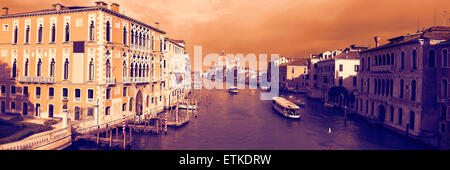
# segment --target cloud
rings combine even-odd
[[[204,54],[214,52],[218,53],[223,50],[230,53],[277,53],[283,56],[300,57],[305,57],[312,53],[316,53],[326,50],[344,48],[352,44],[367,45],[373,44],[373,36],[381,36],[384,41],[395,36],[416,31],[420,27],[428,27],[434,24],[435,9],[437,24],[443,25],[442,14],[446,7],[450,7],[450,0],[431,0],[427,1],[419,0],[379,0],[375,1],[365,0],[233,0],[130,0],[118,1],[104,0],[108,3],[116,2],[120,4],[125,14],[142,21],[151,24],[157,19],[161,24],[161,28],[167,32],[169,37],[186,40],[188,44],[188,51],[193,52],[193,45],[203,45]],[[0,6],[8,6],[12,12],[23,12],[31,10],[48,8],[57,1],[35,0],[1,0]],[[62,0],[61,3],[65,5],[93,5],[96,0],[84,1],[76,1]]]

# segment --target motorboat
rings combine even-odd
[[[288,100],[282,97],[274,97],[273,100],[273,109],[283,116],[289,118],[296,119],[300,119],[301,114],[299,108],[300,110],[300,107]]]
[[[230,94],[238,94],[239,91],[237,87],[233,86],[231,87],[230,87],[228,91],[229,91]]]

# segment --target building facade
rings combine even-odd
[[[168,38],[165,38],[164,45],[164,56],[168,59],[167,66],[169,69],[168,89],[166,92],[167,100],[165,104],[166,107],[172,107],[176,105],[177,101],[183,100],[188,92],[190,91],[192,82],[191,73],[191,64],[189,56],[186,51],[185,46],[185,42],[182,40],[176,40]]]
[[[307,90],[308,83],[307,78],[307,61],[304,59],[297,58],[299,59],[291,59],[291,62],[286,63],[282,64],[279,66],[280,90],[285,91],[296,92],[300,92],[305,93]]]
[[[164,102],[163,90],[167,88],[165,71],[161,64],[168,59],[164,57],[162,48],[165,32],[159,29],[159,23],[149,25],[119,13],[119,5],[114,3],[110,6],[103,2],[99,1],[94,6],[78,7],[65,6],[61,4],[54,4],[51,9],[15,14],[8,14],[8,9],[4,8],[0,17],[0,48],[1,54],[0,61],[3,66],[0,80],[1,90],[1,113],[19,113],[26,117],[43,118],[53,118],[62,117],[63,103],[67,103],[70,119],[74,121],[94,119],[96,123],[103,123],[121,118],[122,114],[131,115],[155,114],[163,110]]]
[[[450,38],[450,28],[435,26],[414,34],[410,34],[389,39],[389,43],[361,52],[361,67],[358,79],[360,83],[359,88],[359,94],[356,98],[357,104],[357,113],[362,116],[379,123],[384,126],[422,141],[434,145],[441,145],[441,139],[448,133],[447,126],[448,118],[447,114],[448,106],[447,82],[449,74],[447,73],[448,61],[448,41]]]

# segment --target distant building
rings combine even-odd
[[[164,55],[168,62],[161,63],[160,67],[164,69],[164,72],[168,83],[168,87],[163,96],[167,96],[165,103],[165,107],[172,107],[176,105],[178,101],[182,101],[191,88],[191,83],[192,78],[191,73],[191,64],[189,56],[186,51],[185,46],[186,45],[184,40],[176,40],[165,37],[164,42]]]
[[[353,107],[354,97],[354,93],[357,89],[357,74],[359,70],[360,58],[359,51],[362,49],[367,49],[367,47],[357,47],[353,45],[340,52],[335,56],[330,58],[324,59],[316,63],[317,65],[317,73],[316,71],[317,79],[317,85],[320,89],[322,95],[321,97],[324,101],[339,104],[341,107],[345,99],[345,103],[348,106]]]
[[[307,77],[307,59],[301,58],[294,58],[296,59],[291,59],[291,61],[287,63],[282,64],[279,66],[280,90],[284,91],[297,92],[306,92],[308,84]]]
[[[448,95],[449,62],[448,54],[450,34],[450,27],[435,26],[414,34],[410,34],[389,39],[389,43],[370,49],[361,52],[361,62],[360,72],[358,76],[359,86],[359,95],[356,96],[356,110],[362,116],[379,123],[402,134],[408,133],[409,136],[433,145],[448,145],[448,123],[449,117],[447,113],[449,104]],[[442,143],[445,138],[447,143]]]

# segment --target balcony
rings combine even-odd
[[[123,78],[122,83],[126,84],[139,83],[148,83],[150,82],[148,77],[125,77],[127,78]]]
[[[372,66],[370,71],[373,72],[391,72],[391,73],[395,71],[395,69],[394,65],[382,65],[380,66]]]
[[[24,83],[34,83],[47,84],[51,84],[55,83],[55,77],[41,77],[43,76],[37,77],[26,76],[22,76],[20,77],[19,78],[19,82]]]
[[[89,103],[94,103],[94,99],[92,98],[88,98],[87,101]]]
[[[437,97],[438,98],[437,101],[439,103],[449,103],[449,101],[448,97],[439,97],[441,96]]]
[[[105,84],[110,85],[116,84],[116,79],[114,78],[105,78]]]
[[[151,82],[157,82],[158,80],[154,77],[152,77],[151,80]]]

